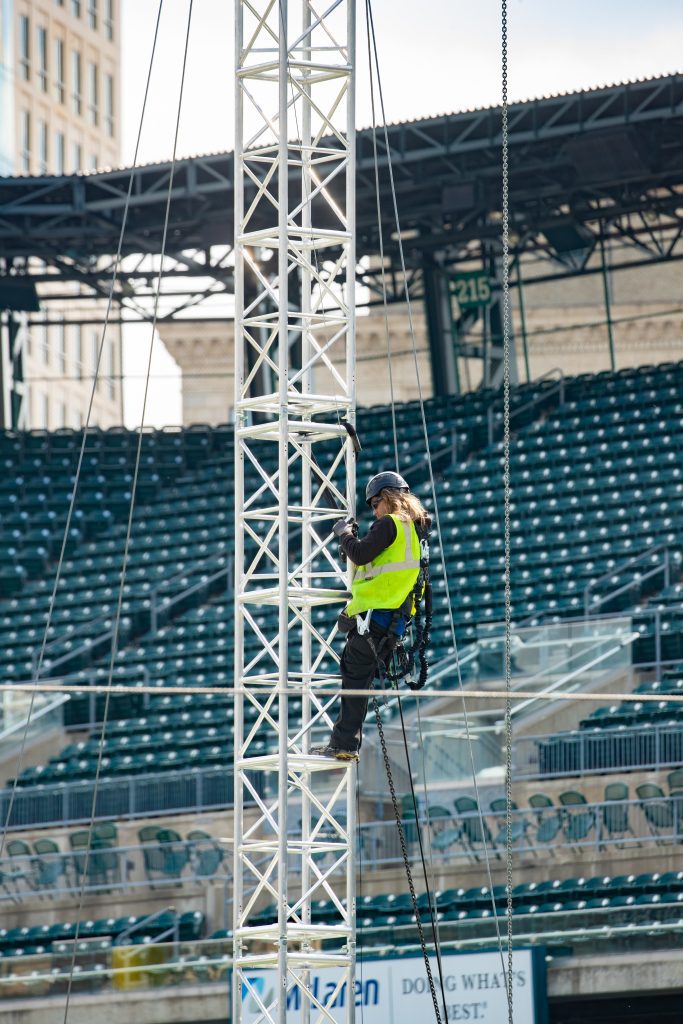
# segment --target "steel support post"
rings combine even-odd
[[[342,420],[355,420],[355,193],[354,98],[355,0],[319,7],[310,0],[236,0],[235,277],[235,746],[233,1022],[282,1024],[295,1013],[301,1021],[330,1022],[343,1004],[348,1023],[354,1021],[355,917],[355,766],[310,755],[312,733],[326,738],[337,700],[325,692],[339,687],[336,615],[347,598],[349,579],[330,532],[336,519],[355,510],[354,452]],[[323,923],[313,919],[312,904],[324,900],[330,909]],[[319,991],[321,969],[329,972],[325,1000]],[[256,283],[256,294],[245,295],[245,271]],[[273,383],[258,394],[251,383],[259,377]],[[269,905],[274,908],[268,918],[257,916]]]
[[[433,390],[434,395],[446,395],[459,393],[458,371],[455,350],[452,340],[453,335],[451,301],[448,291],[448,282],[442,267],[433,261],[423,265],[424,296],[426,319],[431,361]]]
[[[611,304],[609,272],[607,264],[604,237],[601,232],[600,241],[601,268],[607,332],[610,363],[610,368],[613,372],[616,368],[616,361]]]

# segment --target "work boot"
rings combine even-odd
[[[348,750],[333,746],[329,743],[324,745],[311,748],[310,754],[325,757],[347,762],[354,761],[359,762],[359,752],[356,750]]]

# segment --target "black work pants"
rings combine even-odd
[[[367,635],[361,635],[355,630],[349,633],[341,657],[340,665],[342,681],[342,689],[370,689],[375,677],[380,675],[378,661],[382,662],[382,673],[386,668],[398,639],[395,635],[388,635],[380,628],[370,623],[369,635],[375,648],[374,652]],[[367,713],[368,699],[361,697],[341,697],[341,709],[335,722],[330,740],[331,746],[341,749],[355,751],[360,749],[362,738],[362,727]]]

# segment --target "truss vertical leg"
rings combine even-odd
[[[250,1023],[285,1024],[288,1010],[297,1009],[302,1022],[327,1022],[344,1004],[347,1022],[354,1018],[355,902],[354,891],[355,767],[310,755],[312,730],[328,731],[334,699],[324,692],[339,686],[334,622],[348,592],[347,573],[330,541],[334,519],[353,510],[355,489],[352,447],[341,419],[355,419],[354,213],[355,161],[354,134],[354,0],[318,5],[317,0],[236,0],[235,283],[235,767],[235,824],[233,1021],[238,1024],[248,1003]],[[328,968],[336,995],[321,1001],[317,973]],[[325,900],[331,909],[324,923],[315,922],[310,907]],[[258,923],[255,916],[268,905],[275,906],[270,923]],[[257,285],[257,294],[245,293],[245,269]],[[258,375],[273,387],[252,388]]]

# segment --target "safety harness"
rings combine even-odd
[[[429,551],[428,530],[417,530],[420,547],[419,572],[414,586],[402,604],[393,611],[393,615],[377,645],[370,631],[370,624],[373,608],[364,615],[356,614],[356,629],[369,645],[378,664],[381,664],[380,657],[390,637],[394,635],[397,623],[403,616],[408,622],[406,633],[398,639],[393,651],[393,658],[386,674],[393,685],[403,680],[413,690],[424,688],[428,672],[427,649],[429,645],[432,620],[432,590],[429,572]],[[412,613],[413,638],[411,643],[406,643]],[[422,613],[422,601],[424,601],[424,617]]]

